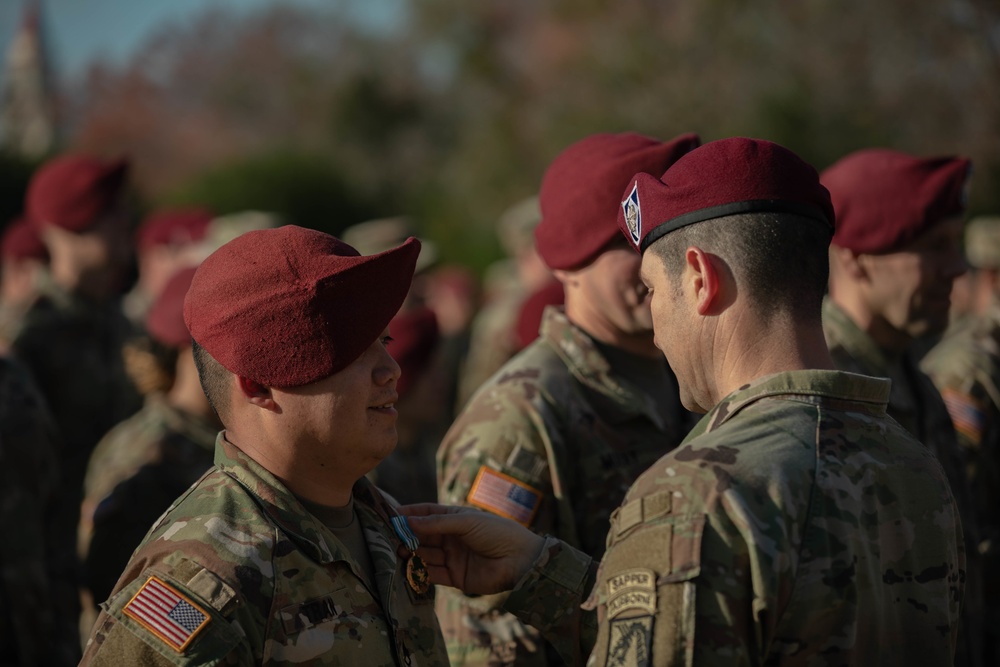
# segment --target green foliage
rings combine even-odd
[[[337,234],[347,226],[383,213],[373,202],[361,200],[347,185],[345,180],[328,159],[320,156],[288,151],[277,151],[227,163],[209,170],[193,179],[166,200],[172,204],[199,204],[211,207],[218,215],[254,209],[278,213],[289,223]]]

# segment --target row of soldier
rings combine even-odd
[[[137,234],[139,280],[119,307],[128,225],[127,165],[71,155],[42,166],[29,187],[23,223],[9,228],[4,246],[4,290],[17,283],[8,267],[32,271],[36,293],[10,303],[2,323],[9,342],[0,451],[13,490],[2,517],[9,534],[27,535],[4,561],[5,618],[0,648],[12,664],[69,664],[77,658],[78,616],[88,664],[397,664],[532,665],[582,661],[592,649],[598,664],[905,664],[993,665],[997,657],[996,547],[996,373],[994,228],[972,225],[978,312],[967,314],[923,361],[945,398],[918,367],[918,350],[948,325],[953,281],[966,271],[960,248],[969,161],[867,149],[846,157],[819,175],[783,148],[744,139],[701,144],[693,133],[665,142],[633,134],[590,136],[561,152],[545,173],[538,196],[513,209],[502,223],[518,286],[490,301],[470,327],[470,279],[461,270],[434,269],[434,247],[408,240],[404,219],[383,220],[346,230],[342,242],[254,215],[218,219],[198,210],[147,219]],[[475,513],[412,503],[435,498]],[[422,545],[398,525],[405,514]],[[167,608],[142,607],[155,595]],[[446,586],[424,591],[424,577]]]

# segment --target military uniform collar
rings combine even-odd
[[[544,310],[540,332],[540,338],[549,343],[566,365],[570,372],[582,384],[606,399],[607,407],[602,412],[610,421],[625,420],[638,416],[644,416],[650,420],[661,430],[666,430],[666,425],[654,397],[642,391],[626,378],[614,372],[613,368],[589,335],[569,320],[563,306],[549,306]]]
[[[152,394],[146,400],[146,409],[152,412],[172,430],[183,435],[192,442],[210,451],[214,451],[216,441],[220,428],[210,420],[200,417],[179,409],[169,403],[163,394]]]
[[[877,345],[870,335],[860,329],[844,310],[828,297],[824,299],[822,313],[825,333],[830,347],[840,346],[849,355],[858,361],[868,372],[881,377],[889,377],[893,367],[899,363],[902,355],[892,354]]]
[[[255,498],[261,508],[297,546],[315,560],[323,564],[339,561],[347,562],[357,570],[361,570],[346,549],[318,519],[308,512],[299,500],[272,474],[226,439],[224,431],[217,434],[215,464],[222,472],[231,476]],[[389,515],[393,510],[383,495],[365,478],[361,478],[353,487],[356,510],[361,521],[373,555],[376,549],[392,554],[390,558],[395,559],[395,551],[402,542],[395,537],[384,537],[385,545],[372,544],[373,534],[392,533]]]
[[[891,384],[890,380],[841,371],[821,370],[809,370],[791,371],[765,376],[739,388],[720,401],[698,424],[685,440],[687,442],[696,436],[716,429],[748,406],[764,398],[776,396],[790,396],[819,397],[850,402],[867,411],[885,414],[889,399]]]

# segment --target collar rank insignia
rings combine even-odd
[[[177,652],[182,653],[199,632],[210,623],[210,616],[203,609],[170,585],[152,575],[123,609],[124,614],[133,619]]]
[[[641,211],[639,198],[636,181],[632,190],[627,199],[622,202],[625,220],[633,243],[637,246],[640,244],[642,228],[641,223]]]

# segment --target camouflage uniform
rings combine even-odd
[[[57,518],[69,508],[57,502],[58,475],[57,436],[50,414],[25,371],[7,359],[0,357],[0,488],[4,489],[0,497],[0,559],[0,665],[16,665],[23,667],[75,664],[79,657],[79,638],[76,627],[77,599],[72,533],[59,533]]]
[[[968,583],[963,615],[963,637],[958,653],[958,664],[976,665],[980,662],[973,657],[981,654],[983,600],[982,595],[982,564],[978,548],[979,540],[978,519],[966,475],[964,456],[958,445],[955,431],[942,397],[929,377],[921,371],[910,351],[893,358],[880,348],[829,298],[823,304],[823,326],[830,352],[838,368],[845,371],[889,378],[892,382],[888,408],[888,414],[934,453],[946,474],[961,515],[968,563]]]
[[[212,466],[216,435],[220,429],[213,423],[173,407],[160,396],[149,398],[142,410],[110,431],[98,445],[91,457],[84,483],[84,497],[79,534],[79,550],[85,564],[85,582],[97,603],[106,599],[135,549],[159,516],[192,484]]]
[[[781,373],[756,380],[732,393],[701,420],[683,444],[642,474],[612,518],[608,548],[586,609],[597,608],[600,621],[591,665],[950,665],[957,640],[965,563],[960,520],[944,474],[935,457],[885,413],[890,390],[888,381],[835,371],[808,370]],[[508,599],[508,609],[542,626],[574,663],[594,640],[592,623],[579,630],[581,619],[571,603],[592,575],[585,560],[551,546]],[[556,625],[542,624],[557,604]]]
[[[674,378],[664,361],[648,361],[651,369],[662,368],[664,394],[650,395],[612,366],[592,339],[570,322],[560,308],[549,307],[544,313],[540,338],[510,361],[477,393],[446,435],[438,452],[440,502],[475,506],[515,518],[539,533],[549,533],[597,559],[603,554],[609,517],[639,473],[681,441],[695,418],[681,407]],[[468,598],[449,588],[439,591],[438,612],[452,664],[527,665],[550,664],[554,655],[540,640],[537,632],[498,610],[504,596]],[[520,504],[490,503],[487,493],[490,488],[515,494]]]
[[[954,330],[923,359],[921,366],[941,391],[966,459],[971,492],[980,528],[979,551],[983,558],[984,600],[987,607],[984,626],[988,634],[986,664],[1000,664],[1000,304],[994,304],[990,311],[969,326]]]
[[[433,607],[433,592],[417,596],[405,582],[404,561],[396,555],[401,544],[389,524],[390,507],[384,497],[364,478],[353,487],[355,505],[373,561],[377,591],[367,585],[361,566],[323,524],[305,510],[300,502],[272,475],[218,435],[215,466],[167,511],[137,550],[103,610],[85,650],[83,665],[142,665],[197,664],[228,665],[291,664],[326,665],[448,665]],[[179,625],[165,619],[166,609],[143,611],[147,601],[164,595]]]

